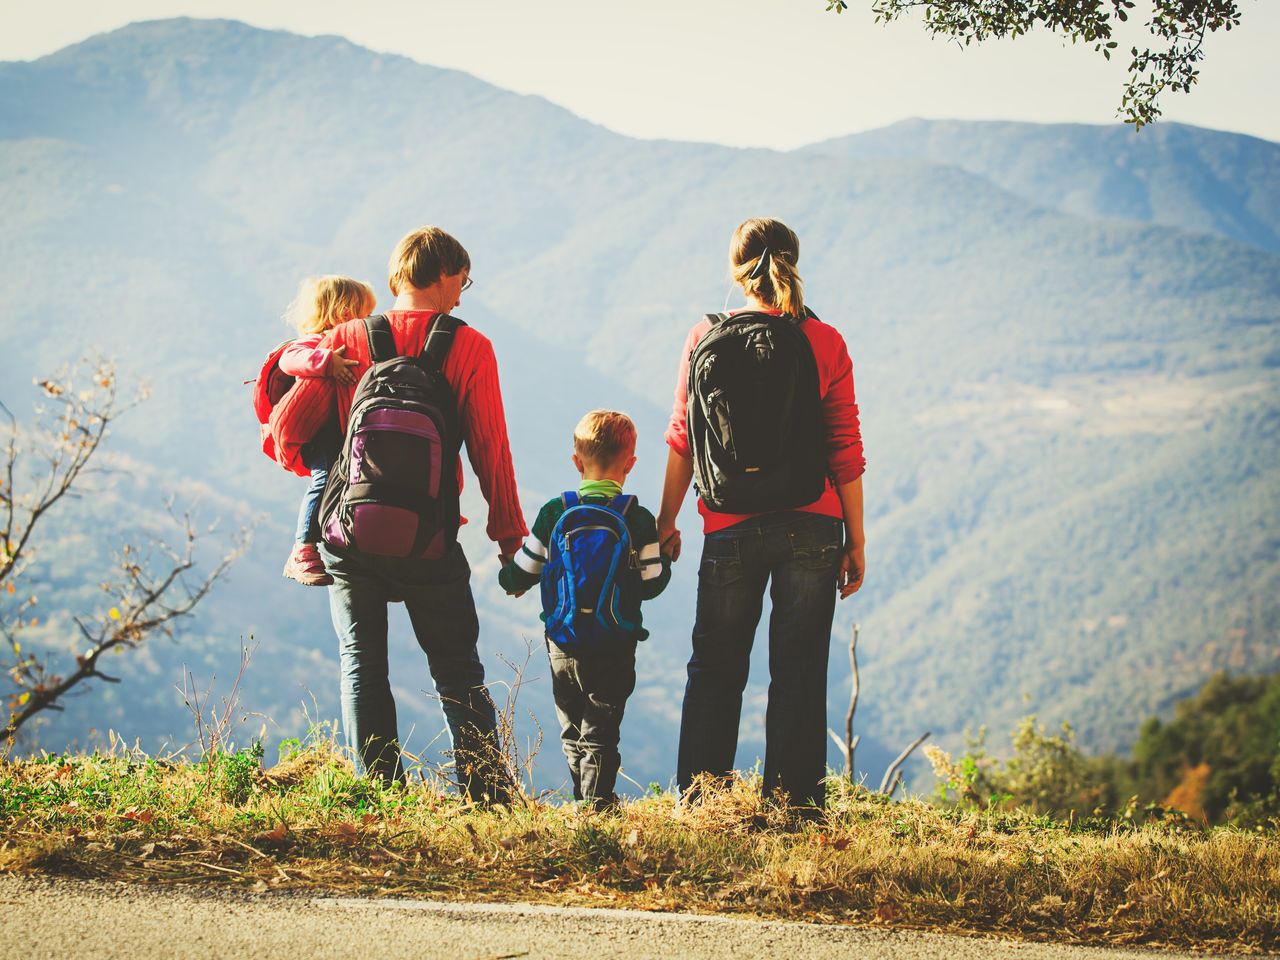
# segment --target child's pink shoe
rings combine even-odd
[[[283,575],[302,584],[312,586],[326,586],[333,583],[333,578],[325,570],[323,561],[315,545],[311,544],[296,544],[283,570]]]

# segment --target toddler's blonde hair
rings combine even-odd
[[[297,294],[285,312],[285,320],[302,335],[322,333],[345,321],[368,316],[376,306],[376,296],[370,284],[344,276],[327,275],[307,278],[301,284]]]
[[[636,446],[637,432],[633,421],[624,413],[598,408],[586,414],[575,427],[573,438],[575,453],[583,460],[601,466],[613,465],[622,457],[633,455]]]

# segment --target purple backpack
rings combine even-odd
[[[382,556],[440,560],[456,541],[459,522],[457,462],[463,438],[454,394],[443,374],[443,365],[461,321],[442,313],[434,318],[421,356],[399,356],[389,321],[382,314],[364,319],[372,364],[356,387],[341,455],[332,469],[321,502],[321,528],[327,545]]]

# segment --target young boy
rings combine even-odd
[[[625,703],[635,686],[635,645],[649,635],[642,625],[640,603],[660,594],[670,580],[670,558],[660,553],[655,518],[621,490],[635,462],[636,428],[628,416],[614,411],[596,410],[585,415],[575,429],[572,461],[582,479],[577,489],[547,502],[540,510],[529,537],[513,560],[500,569],[499,582],[509,595],[518,596],[541,581],[544,623],[552,675],[552,690],[576,800],[588,802],[598,810],[616,806],[615,784],[620,764],[618,745]]]

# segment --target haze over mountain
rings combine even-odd
[[[50,748],[109,725],[128,737],[185,739],[186,718],[171,688],[183,664],[227,678],[242,634],[261,644],[244,685],[244,706],[274,718],[273,737],[298,734],[305,684],[321,717],[336,715],[336,656],[324,596],[279,578],[301,485],[260,456],[245,379],[285,331],[277,319],[303,275],[339,271],[371,280],[384,298],[386,256],[402,233],[427,221],[445,226],[470,249],[476,283],[457,312],[495,341],[527,517],[575,478],[567,458],[571,426],[586,408],[609,405],[631,411],[641,428],[640,464],[629,488],[656,509],[676,354],[691,323],[725,302],[727,238],[746,215],[777,215],[798,229],[808,301],[850,342],[868,454],[869,577],[862,593],[838,607],[830,685],[833,722],[848,696],[843,648],[851,623],[862,622],[861,766],[872,771],[922,728],[953,741],[967,725],[1005,729],[1027,710],[1076,723],[1088,748],[1125,747],[1138,724],[1221,669],[1275,669],[1280,616],[1278,403],[1280,298],[1276,145],[1195,128],[1148,128],[1122,148],[1110,128],[912,124],[789,153],[624,138],[540,100],[334,38],[304,38],[221,21],[170,20],[134,25],[33,62],[0,64],[0,355],[4,404],[22,413],[29,381],[95,345],[118,360],[125,377],[149,377],[156,397],[122,421],[112,447],[128,459],[130,475],[65,515],[32,580],[45,598],[92,605],[102,554],[117,531],[150,522],[166,489],[203,497],[206,515],[266,514],[253,548],[176,646],[158,642],[130,664],[128,681],[75,701],[39,735]],[[623,726],[625,771],[641,783],[671,777],[699,549],[696,516],[685,513],[686,551],[667,594],[645,609],[655,634],[640,652],[641,681]],[[524,636],[536,655],[521,699],[554,732],[532,594],[515,603],[502,596],[474,482],[467,483],[465,533],[490,677],[508,677],[499,655],[522,661]],[[402,618],[393,627],[393,671],[411,747],[427,747],[441,726],[423,661]],[[753,664],[738,761],[747,767],[762,750],[766,644],[762,635]],[[542,748],[544,785],[561,780],[553,735]],[[66,645],[68,619],[53,616],[40,639]]]
[[[1120,124],[1102,127],[1084,125],[915,120],[812,145],[807,151],[847,157],[902,158],[956,166],[1047,207],[1083,216],[1124,218],[1226,236],[1277,254],[1280,250],[1280,146],[1258,138],[1161,122],[1139,132]]]

